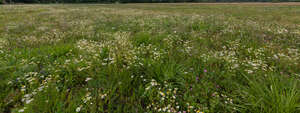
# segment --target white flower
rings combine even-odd
[[[27,91],[26,90],[26,89],[22,87],[21,90],[23,92]]]
[[[84,68],[79,68],[78,66],[77,70],[80,71],[84,70]]]
[[[165,96],[165,94],[164,93],[160,91],[161,92],[159,92],[161,96]]]
[[[276,55],[274,55],[274,58],[276,59],[280,58]]]
[[[145,90],[149,90],[150,89],[150,85],[149,87],[145,88]]]
[[[87,101],[91,100],[92,97],[88,96],[90,97],[87,97]]]
[[[31,94],[27,94],[23,96],[26,98],[28,98],[32,96]]]
[[[101,99],[103,99],[108,95],[106,94],[102,95],[101,94]]]
[[[12,84],[12,81],[10,81],[9,80],[8,85]]]
[[[24,112],[24,109],[21,109],[17,112]]]
[[[87,82],[93,79],[91,78],[86,78],[85,82],[86,81]]]
[[[80,112],[81,110],[81,106],[80,106],[76,108],[76,112]]]
[[[250,74],[254,72],[251,70],[246,70],[248,74]]]
[[[32,102],[34,100],[32,99],[28,100],[26,100],[26,104],[28,104]]]
[[[233,67],[234,69],[239,67],[239,64],[234,64]]]
[[[42,91],[44,87],[45,86],[42,86],[38,88],[38,91]]]

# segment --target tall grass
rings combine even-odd
[[[149,4],[86,5],[73,5],[30,5],[0,6],[0,48],[0,113],[21,112],[29,113],[62,112],[70,113],[79,112],[85,113],[120,112],[138,113],[143,112],[155,113],[160,112],[194,113],[207,112],[213,113],[218,112],[254,113],[258,112],[267,113],[300,113],[300,94],[299,90],[300,64],[300,53],[299,48],[300,36],[298,7],[281,5],[274,6],[246,5],[241,6],[235,5],[205,5],[183,4],[166,4],[166,6]]]

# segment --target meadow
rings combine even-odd
[[[300,113],[300,3],[223,3],[217,4],[181,3],[172,3],[168,4],[63,4],[33,5],[0,5],[0,113],[130,113],[163,113],[167,112],[180,113]]]

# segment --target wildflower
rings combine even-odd
[[[251,70],[246,70],[248,74],[250,74],[254,72]]]
[[[205,112],[201,112],[200,110],[197,110],[196,113],[203,113]]]
[[[102,96],[101,94],[101,99],[104,99],[107,95],[108,94],[103,94]]]
[[[239,67],[239,64],[234,64],[233,67],[234,69]]]
[[[21,109],[17,112],[24,112],[24,109]]]
[[[42,91],[44,87],[45,86],[42,86],[37,89],[40,91]]]
[[[28,104],[32,102],[34,100],[32,99],[28,100],[26,100],[26,104]]]
[[[20,111],[17,111],[21,113],[25,111],[26,107],[24,107],[25,108],[18,110]]]
[[[21,89],[22,92],[25,92],[26,90],[26,86],[23,85]]]
[[[79,68],[78,66],[77,70],[80,71],[84,70],[84,68]]]
[[[145,89],[146,91],[150,89],[150,86]]]
[[[204,70],[205,74],[207,71],[205,68]]]
[[[165,96],[165,94],[164,93],[160,91],[159,93],[163,96]]]
[[[91,78],[88,77],[88,79],[87,77],[85,81],[87,82],[93,79]]]
[[[80,112],[81,111],[81,107],[83,106],[80,106],[76,108],[76,112]]]
[[[10,81],[9,80],[8,85],[12,84],[12,81]]]
[[[26,98],[28,98],[32,96],[31,94],[27,94],[23,96]]]
[[[143,64],[139,62],[140,65],[143,66]]]

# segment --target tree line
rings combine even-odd
[[[2,4],[9,3],[168,3],[185,2],[300,2],[300,0],[0,0],[0,3],[4,3]]]

